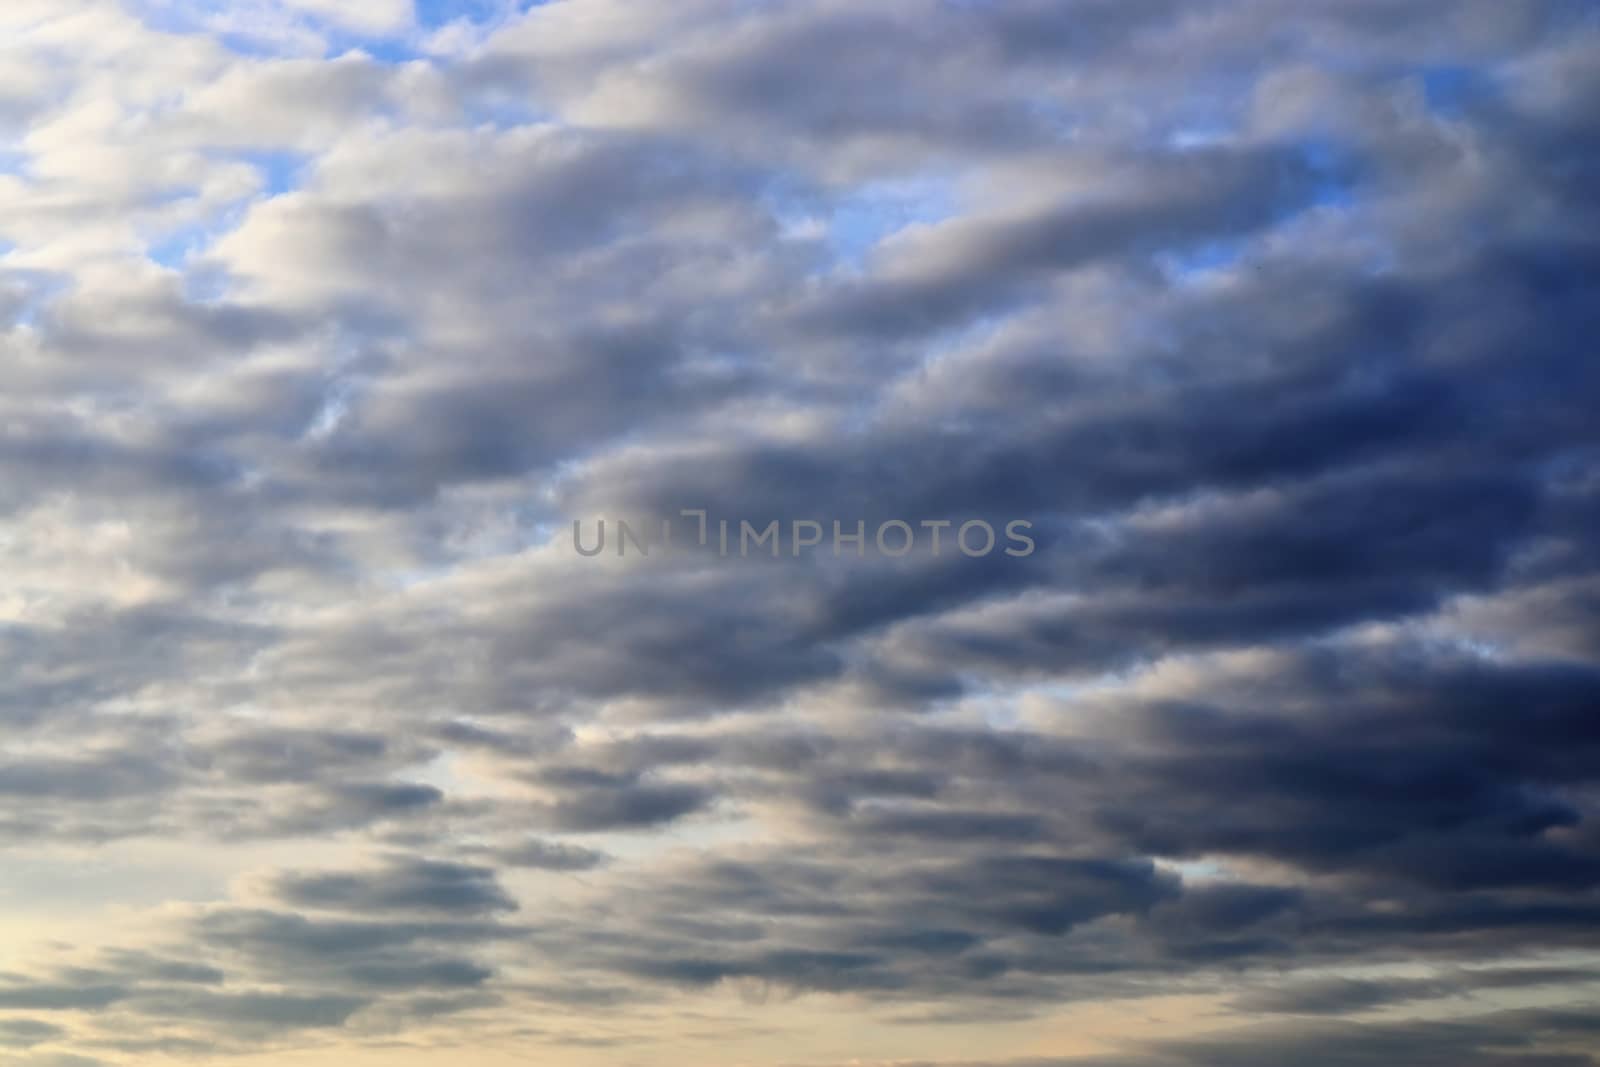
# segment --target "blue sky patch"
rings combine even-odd
[[[1486,101],[1492,95],[1492,82],[1482,71],[1467,67],[1443,65],[1426,68],[1420,72],[1424,98],[1430,110],[1439,116],[1452,119],[1461,117],[1465,111]]]

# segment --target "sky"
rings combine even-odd
[[[0,6],[0,1067],[501,1067],[1595,1067],[1600,1061],[1600,123],[1600,3],[1569,0],[5,0]]]

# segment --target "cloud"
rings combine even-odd
[[[390,911],[472,915],[514,910],[517,906],[494,882],[492,869],[431,861],[410,859],[393,861],[383,869],[368,874],[342,873],[281,874],[274,882],[273,893],[286,904],[301,908],[344,911],[365,914]]]
[[[883,0],[383,4],[12,1],[0,15],[0,772],[7,942],[37,930],[0,977],[0,1043],[20,1065],[248,1055],[470,1059],[489,1049],[611,1063],[630,1044],[698,1061],[955,1063],[978,1047],[999,1061],[1182,1067],[1268,1063],[1577,1067],[1589,1063],[1600,881],[1596,367],[1598,27],[1580,0],[1071,0]],[[918,529],[912,552],[723,553],[719,526],[895,520]],[[579,557],[572,520],[674,524],[676,551]],[[961,523],[1029,521],[1036,553],[973,559],[949,548]]]
[[[1239,1001],[1239,1009],[1252,1012],[1316,1015],[1335,1015],[1441,997],[1466,996],[1497,989],[1592,984],[1597,978],[1593,972],[1579,969],[1520,967],[1516,968],[1488,968],[1457,972],[1430,979],[1340,979],[1313,981],[1247,995]]]

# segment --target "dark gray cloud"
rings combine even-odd
[[[1585,1049],[1594,1033],[1592,1018],[1582,1012],[1518,1012],[1451,1022],[1354,1025],[1260,1031],[1178,1045],[1160,1052],[1149,1062],[1204,1065],[1245,1065],[1280,1063],[1290,1060],[1312,1064],[1370,1064],[1404,1062],[1425,1065],[1464,1064],[1480,1067],[1584,1067],[1595,1060]]]
[[[516,910],[516,905],[495,882],[493,869],[459,864],[404,858],[369,873],[289,873],[278,876],[273,884],[273,893],[286,904],[303,909],[343,911],[364,914],[398,911],[470,916]]]
[[[1547,1010],[1478,1014],[1448,1021],[1255,1027],[1181,1042],[1144,1042],[1142,1049],[1121,1054],[1044,1059],[896,1061],[910,1067],[1118,1067],[1214,1067],[1295,1062],[1321,1067],[1351,1067],[1396,1063],[1425,1065],[1467,1064],[1473,1067],[1588,1067],[1596,1060],[1584,1047],[1592,1043],[1593,1018],[1578,1011]]]
[[[499,847],[474,850],[473,854],[512,869],[528,869],[549,871],[576,872],[592,870],[608,864],[611,858],[608,854],[599,850],[534,838]]]
[[[137,1013],[155,1018],[207,1018],[223,1028],[247,1033],[253,1031],[272,1036],[299,1030],[340,1026],[367,1002],[357,998],[342,996],[262,993],[236,994],[205,992],[187,992],[182,994],[155,994],[138,998],[131,1006]]]
[[[0,1046],[14,1048],[27,1048],[62,1036],[66,1033],[61,1027],[40,1020],[21,1018],[0,1021]]]
[[[1600,977],[1588,970],[1553,967],[1522,967],[1514,968],[1490,968],[1450,973],[1427,979],[1331,979],[1303,982],[1240,997],[1238,1007],[1247,1012],[1316,1015],[1341,1015],[1422,1000],[1469,996],[1477,992],[1544,986],[1593,985]]]

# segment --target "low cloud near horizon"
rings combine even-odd
[[[1600,318],[1600,9],[1590,0],[360,0],[4,0],[0,36],[0,1067],[529,1063],[577,1067],[1598,1067],[1600,1053]],[[864,523],[863,551],[678,551],[580,556],[572,521],[675,519],[687,508],[733,524]],[[920,522],[1030,523],[1032,554],[931,552]],[[871,531],[898,520],[920,531],[911,552],[878,551]]]

